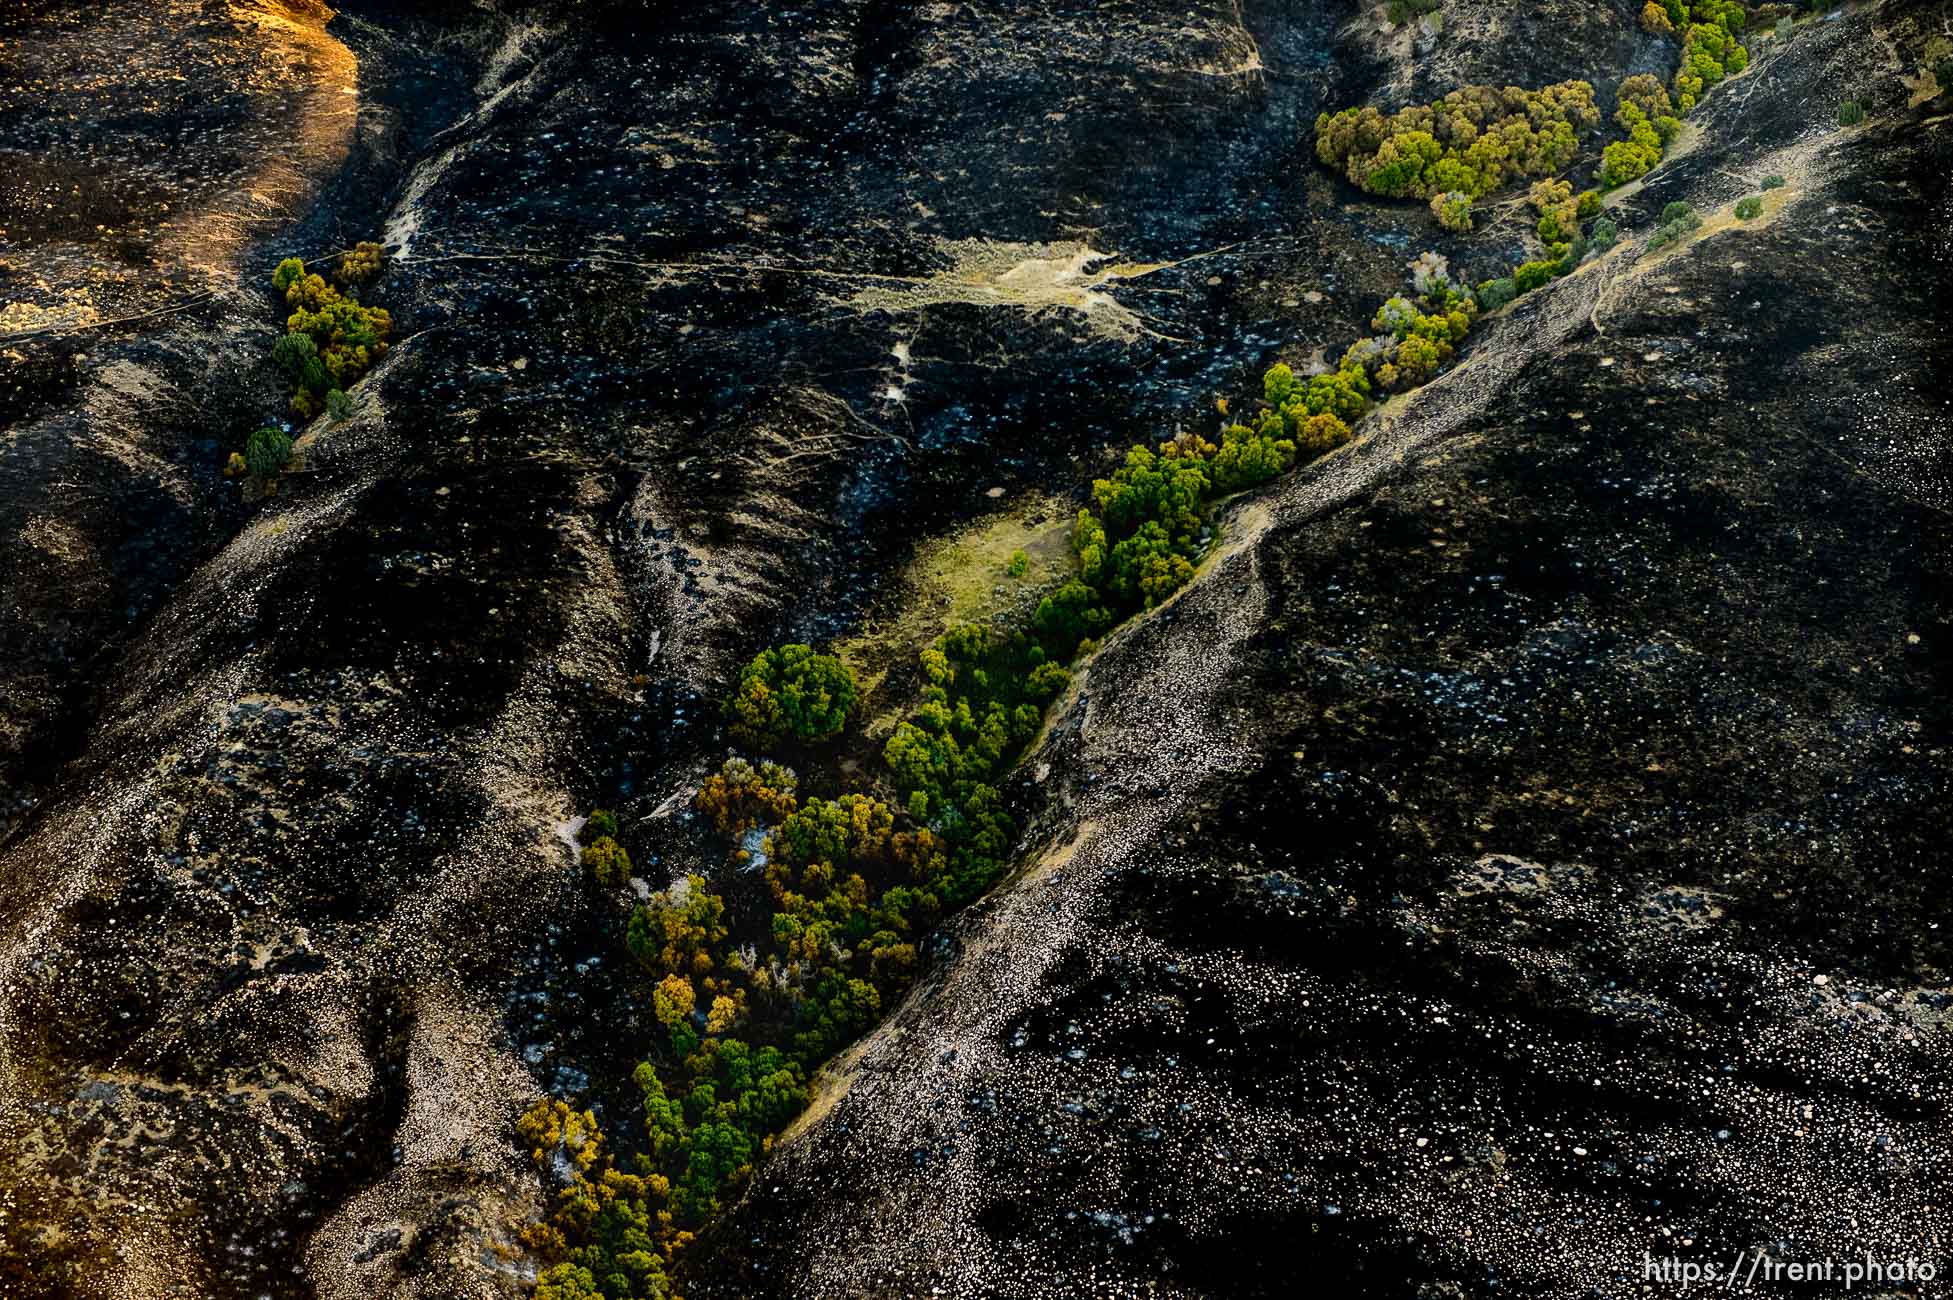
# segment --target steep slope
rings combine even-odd
[[[1702,144],[1633,199],[1643,219],[1676,197],[1718,210],[1771,171],[1796,176],[1783,206],[1761,224],[1716,223],[1690,247],[1639,263],[1631,246],[1520,304],[1476,342],[1472,359],[1384,416],[1364,440],[1236,510],[1231,549],[1189,591],[1100,651],[1028,778],[1045,846],[1015,883],[955,926],[956,956],[836,1072],[827,1098],[706,1248],[716,1295],[1180,1295],[1641,1295],[1644,1253],[1720,1263],[1767,1248],[1783,1261],[1937,1257],[1950,1231],[1937,1172],[1953,1154],[1947,1122],[1949,684],[1949,457],[1944,404],[1925,378],[1946,369],[1947,123],[1915,114],[1877,56],[1893,7],[1854,9],[1808,35],[1704,112]],[[1885,122],[1846,134],[1831,119],[1838,82],[1873,90]]]

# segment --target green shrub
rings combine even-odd
[[[364,284],[376,277],[381,269],[385,252],[379,243],[361,240],[354,248],[340,255],[334,273],[335,280],[343,286],[354,287]]]
[[[329,415],[337,422],[351,417],[354,408],[351,397],[341,389],[333,388],[326,393],[326,408]]]
[[[1007,567],[1007,572],[1010,577],[1017,578],[1023,578],[1028,574],[1029,564],[1028,554],[1023,549],[1017,549],[1011,554]]]
[[[1739,200],[1734,207],[1734,214],[1738,220],[1750,220],[1760,215],[1762,211],[1762,197],[1752,195]]]
[[[1615,245],[1618,240],[1619,234],[1617,223],[1608,218],[1600,218],[1593,223],[1589,244],[1596,255],[1605,253]]]
[[[1645,175],[1661,160],[1661,144],[1651,125],[1641,123],[1629,140],[1612,142],[1603,147],[1600,182],[1607,188],[1614,188]]]
[[[1525,263],[1515,268],[1513,282],[1518,293],[1522,295],[1544,286],[1556,277],[1558,261],[1539,260]]]
[[[251,474],[262,480],[273,479],[285,469],[291,459],[292,439],[276,427],[265,426],[258,429],[248,436],[243,457]]]
[[[1846,100],[1837,109],[1837,121],[1840,126],[1847,127],[1859,125],[1865,120],[1866,111],[1861,101],[1855,100]]]
[[[1934,64],[1932,71],[1940,94],[1946,94],[1953,93],[1953,57],[1941,59]]]
[[[806,644],[791,644],[760,652],[742,671],[737,687],[724,706],[735,738],[759,748],[770,748],[789,736],[804,741],[821,741],[840,733],[860,696],[852,672],[834,656],[817,654]]]
[[[579,841],[586,844],[601,838],[616,838],[620,832],[619,820],[614,813],[605,809],[596,809],[591,812],[579,832]]]
[[[1794,25],[1791,16],[1785,15],[1778,20],[1774,30],[1774,38],[1780,42],[1785,40],[1792,34]]]
[[[1760,186],[1765,191],[1783,187],[1787,184],[1786,178],[1778,174],[1773,174],[1763,179]]]
[[[1470,194],[1457,190],[1450,190],[1433,194],[1430,200],[1431,210],[1443,228],[1460,233],[1469,232],[1472,228],[1472,202]]]
[[[1648,247],[1650,251],[1659,250],[1684,238],[1699,228],[1702,223],[1701,218],[1687,202],[1675,201],[1666,205],[1662,213],[1659,227],[1650,238]]]
[[[1068,661],[1076,655],[1081,641],[1100,636],[1113,625],[1113,616],[1105,607],[1098,593],[1077,579],[1073,579],[1042,600],[1034,612],[1032,622],[1033,632],[1053,658]]]
[[[1389,0],[1386,9],[1387,20],[1394,26],[1402,26],[1417,17],[1435,12],[1439,8],[1440,0]]]
[[[1498,310],[1518,296],[1518,290],[1515,281],[1510,278],[1496,278],[1481,283],[1474,293],[1480,311],[1486,313]]]
[[[589,870],[598,884],[613,888],[624,884],[629,880],[633,865],[626,850],[613,838],[606,836],[593,840],[581,849],[581,864]]]

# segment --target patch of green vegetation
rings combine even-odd
[[[1702,228],[1703,221],[1690,204],[1677,200],[1666,205],[1661,215],[1657,230],[1649,238],[1648,251],[1657,251],[1685,239]]]
[[[1303,378],[1279,363],[1264,374],[1259,408],[1210,439],[1192,434],[1128,451],[1066,528],[1015,517],[986,522],[920,565],[926,576],[910,593],[938,592],[967,565],[984,591],[965,589],[951,608],[995,612],[996,577],[1057,581],[1015,626],[962,621],[933,636],[918,657],[920,692],[880,747],[886,770],[879,790],[801,799],[793,772],[778,763],[732,757],[701,785],[695,804],[741,858],[757,833],[771,909],[736,931],[726,901],[697,876],[633,909],[625,943],[642,970],[667,1042],[635,1069],[645,1122],[643,1146],[626,1157],[607,1154],[592,1115],[547,1098],[517,1126],[538,1167],[561,1182],[556,1206],[524,1238],[549,1261],[535,1294],[555,1300],[639,1300],[671,1296],[678,1254],[808,1103],[807,1079],[830,1054],[867,1029],[916,976],[918,941],[947,913],[984,893],[1007,868],[1017,829],[1004,809],[1000,785],[1071,680],[1070,664],[1124,619],[1162,602],[1189,579],[1212,532],[1213,503],[1343,444],[1378,388],[1405,390],[1429,378],[1463,339],[1478,306],[1434,253],[1409,263],[1410,294],[1387,300],[1371,323],[1381,336],[1354,344],[1335,371]],[[789,645],[760,653],[743,671],[726,709],[749,743],[832,737],[856,703],[852,674],[839,658]],[[631,874],[615,817],[598,810],[583,825],[581,856],[599,885],[615,889]]]
[[[1747,12],[1737,0],[1649,0],[1642,13],[1642,25],[1653,33],[1680,36],[1682,52],[1670,87],[1663,87],[1655,77],[1643,74],[1626,78],[1619,89],[1614,123],[1625,133],[1624,138],[1604,146],[1599,182],[1609,190],[1628,183],[1652,170],[1681,134],[1680,118],[1694,108],[1710,87],[1748,67],[1749,51],[1736,38],[1747,22]]]
[[[1436,104],[1411,106],[1387,116],[1371,106],[1320,114],[1315,127],[1317,157],[1367,192],[1392,197],[1428,198],[1453,191],[1478,199],[1517,179],[1555,174],[1577,157],[1579,133],[1600,121],[1590,83],[1570,80],[1535,91],[1479,85],[1453,91]]]
[[[912,663],[915,653],[951,627],[967,624],[998,626],[1024,622],[1041,597],[1070,577],[1073,562],[1068,538],[1072,505],[1060,498],[1031,493],[999,513],[976,521],[953,536],[921,544],[899,581],[887,615],[833,647],[833,653],[853,670],[862,690],[863,733],[871,737],[883,736],[899,718],[903,702],[890,698],[892,688],[908,681],[901,673],[890,683],[890,665]],[[1021,553],[1026,564],[1022,575],[1012,573],[1013,560]]]
[[[1473,228],[1471,195],[1459,190],[1435,192],[1430,199],[1430,208],[1442,228],[1459,233],[1469,232]]]
[[[1665,151],[1680,132],[1679,116],[1667,89],[1653,75],[1643,74],[1625,79],[1620,87],[1614,122],[1627,133],[1626,139],[1608,144],[1603,150],[1600,183],[1609,189],[1646,175],[1661,159]]]
[[[1710,89],[1728,76],[1740,73],[1748,66],[1748,50],[1736,38],[1747,22],[1747,12],[1738,0],[1697,0],[1686,8],[1686,21],[1675,16],[1685,8],[1682,0],[1663,0],[1682,37],[1682,59],[1673,81],[1676,108],[1683,114],[1691,110]]]
[[[819,654],[806,644],[790,644],[760,652],[743,669],[734,692],[724,705],[733,736],[743,743],[766,750],[790,738],[804,743],[829,740],[840,732],[860,698],[853,672],[835,656]]]
[[[258,479],[268,481],[277,477],[289,465],[292,454],[292,439],[276,427],[265,426],[256,430],[248,437],[243,455],[244,462],[250,473]]]
[[[1866,116],[1866,109],[1861,101],[1853,99],[1842,102],[1837,111],[1837,122],[1842,127],[1852,127],[1863,123]]]
[[[1734,214],[1737,219],[1747,221],[1759,216],[1763,209],[1763,201],[1760,195],[1752,195],[1739,200],[1734,206]]]
[[[1386,17],[1393,26],[1402,26],[1416,18],[1436,12],[1440,6],[1440,0],[1388,0],[1386,7]]]
[[[359,301],[361,290],[381,272],[384,254],[378,243],[364,242],[337,257],[331,284],[296,257],[283,260],[275,270],[271,285],[292,311],[287,320],[287,333],[273,347],[272,356],[294,385],[290,406],[298,416],[308,419],[332,405],[332,394],[350,387],[386,354],[393,321],[386,309],[366,306]]]

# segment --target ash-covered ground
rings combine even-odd
[[[883,608],[910,547],[996,508],[991,490],[1077,492],[1123,442],[1206,428],[1274,362],[1345,346],[1425,246],[1479,280],[1524,255],[1518,219],[1442,238],[1420,207],[1368,200],[1315,167],[1308,132],[1318,109],[1434,96],[1463,81],[1614,83],[1672,57],[1626,1],[1525,7],[1447,0],[1442,31],[1386,32],[1379,11],[1305,3],[889,6],[862,1],[775,8],[694,3],[621,19],[513,6],[106,5],[5,11],[0,129],[0,647],[0,1295],[512,1297],[534,1276],[515,1234],[545,1199],[510,1124],[544,1090],[579,1098],[621,1136],[636,1123],[627,1069],[654,1027],[619,942],[619,907],[579,879],[559,828],[599,802],[626,812],[647,886],[717,863],[682,807],[722,744],[710,699],[758,644],[848,634]],[[1642,1259],[1914,1257],[1949,1273],[1949,718],[1948,126],[1919,65],[1953,22],[1946,5],[1885,0],[1804,25],[1691,116],[1693,140],[1621,203],[1623,247],[1478,327],[1461,366],[1367,421],[1353,446],[1230,507],[1222,553],[1178,599],[1114,636],[1081,675],[1010,794],[1027,827],[1021,872],[948,928],[924,986],[821,1082],[819,1103],[690,1257],[691,1296],[1669,1296]],[[270,501],[242,501],[219,452],[281,407],[269,267],[370,236],[386,239],[399,345]],[[1686,247],[1640,259],[1639,239],[1674,198],[1711,218]],[[1789,182],[1762,221],[1734,223],[1726,209],[1773,172]],[[1836,125],[1847,89],[1872,110],[1864,127]]]

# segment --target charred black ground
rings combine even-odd
[[[533,1266],[514,1238],[545,1196],[509,1125],[540,1090],[586,1095],[619,1135],[637,1123],[623,1077],[654,1026],[618,940],[619,910],[573,871],[559,824],[599,802],[629,812],[646,883],[719,864],[683,797],[723,748],[711,699],[759,643],[844,635],[886,604],[912,545],[996,508],[991,489],[1075,491],[1122,444],[1210,424],[1270,363],[1349,343],[1415,252],[1435,246],[1476,280],[1518,260],[1520,223],[1442,238],[1421,208],[1363,197],[1314,166],[1308,130],[1319,108],[1429,98],[1465,81],[1614,83],[1673,59],[1629,5],[1447,6],[1441,33],[1393,34],[1350,5],[669,6],[652,23],[482,6],[6,9],[0,111],[0,799],[0,1295],[519,1295]],[[694,1254],[694,1297],[912,1295],[1650,1296],[1641,1257],[1914,1255],[1953,1268],[1947,1216],[1948,530],[1946,124],[1922,72],[1946,6],[1887,2],[1804,26],[1690,119],[1700,136],[1620,206],[1635,236],[1674,198],[1715,215],[1773,171],[1791,178],[1783,208],[1640,263],[1626,248],[1481,325],[1463,366],[1367,423],[1356,445],[1234,507],[1223,553],[1186,592],[1101,650],[1017,784],[1025,869],[946,931],[926,985],[824,1083],[821,1102]],[[388,241],[399,346],[273,501],[241,503],[219,453],[283,405],[269,267],[370,236]],[[1081,304],[1073,282],[998,301],[996,270],[1091,255],[1164,266]],[[1871,123],[1841,132],[1832,102],[1849,86]]]

